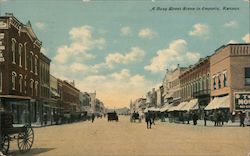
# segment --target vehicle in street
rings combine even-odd
[[[33,144],[34,140],[34,132],[32,128],[30,123],[28,123],[22,126],[14,127],[13,124],[13,114],[10,112],[9,112],[4,111],[0,112],[0,117],[1,121],[0,126],[1,124],[0,130],[1,142],[0,146],[0,150],[3,154],[7,154],[10,146],[10,141],[17,140],[17,144],[20,152],[26,152],[30,150]]]
[[[108,121],[110,121],[114,120],[118,122],[118,116],[116,112],[115,111],[113,112],[109,112],[107,113],[108,119]]]
[[[137,112],[133,112],[131,116],[130,117],[130,122],[136,122],[137,119],[139,123],[140,121],[141,123],[141,117],[139,113]]]

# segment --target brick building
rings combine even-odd
[[[24,24],[19,21],[12,14],[8,14],[0,17],[0,71],[0,100],[1,106],[6,110],[13,112],[14,116],[14,123],[23,123],[28,121],[26,120],[36,121],[38,117],[36,111],[38,110],[40,97],[39,98],[40,92],[39,87],[40,81],[39,77],[40,55],[40,51],[42,43],[37,37],[33,31],[30,22]],[[31,118],[28,118],[28,111],[31,115]]]
[[[217,105],[214,107],[221,108],[229,108],[230,112],[234,111],[234,92],[250,92],[250,43],[246,44],[232,44],[224,45],[217,49],[214,54],[210,58],[210,65],[211,85],[210,90],[211,88],[211,99],[217,100]],[[209,109],[213,109],[210,106]]]
[[[68,81],[63,81],[62,86],[62,105],[64,112],[79,112],[80,110],[80,102],[79,97],[80,91],[76,88],[75,88],[74,84],[74,80],[72,83],[66,82]]]
[[[209,57],[205,57],[207,58],[202,58],[195,64],[189,67],[185,72],[180,75],[181,97],[181,101],[189,101],[192,99],[198,99],[198,102],[201,109],[203,109],[210,101],[210,62]]]

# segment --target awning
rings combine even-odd
[[[179,105],[172,107],[168,110],[169,112],[174,111],[181,111],[182,107],[183,107],[189,102],[183,102],[179,104]]]
[[[205,108],[205,110],[210,110],[222,108],[229,108],[230,102],[229,95],[222,97],[215,97]]]
[[[181,108],[181,110],[186,111],[193,110],[197,110],[198,108],[198,99],[193,99],[189,101],[185,106]]]
[[[160,110],[160,112],[164,112],[168,110],[172,107],[174,106],[171,104],[165,104],[164,107],[163,106]]]
[[[160,109],[159,108],[151,107],[150,108],[146,108],[143,112],[145,113],[149,111],[160,112]]]

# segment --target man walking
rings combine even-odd
[[[245,115],[241,110],[240,115],[240,127],[243,126],[241,127],[245,127],[244,121],[245,119]]]
[[[149,129],[151,129],[152,122],[151,119],[151,115],[149,111],[147,114],[146,112],[145,119],[145,120],[147,124],[147,129],[151,128]]]
[[[95,118],[95,114],[93,112],[91,118],[92,119],[92,123],[93,123]]]

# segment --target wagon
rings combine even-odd
[[[19,151],[23,153],[29,151],[31,148],[33,144],[34,138],[34,132],[30,124],[25,124],[24,126],[16,127],[13,126],[13,115],[9,112],[0,112],[0,117],[1,121],[0,126],[0,150],[3,154],[7,154],[10,146],[10,142],[14,140],[17,140],[17,145],[19,149]]]
[[[116,113],[117,112],[109,112],[108,114],[107,112],[108,120],[108,121],[112,121],[113,120],[118,121],[118,117]]]
[[[137,119],[140,123],[141,121],[141,117],[138,112],[134,112],[134,114],[133,112],[130,118],[130,122],[136,122]]]

